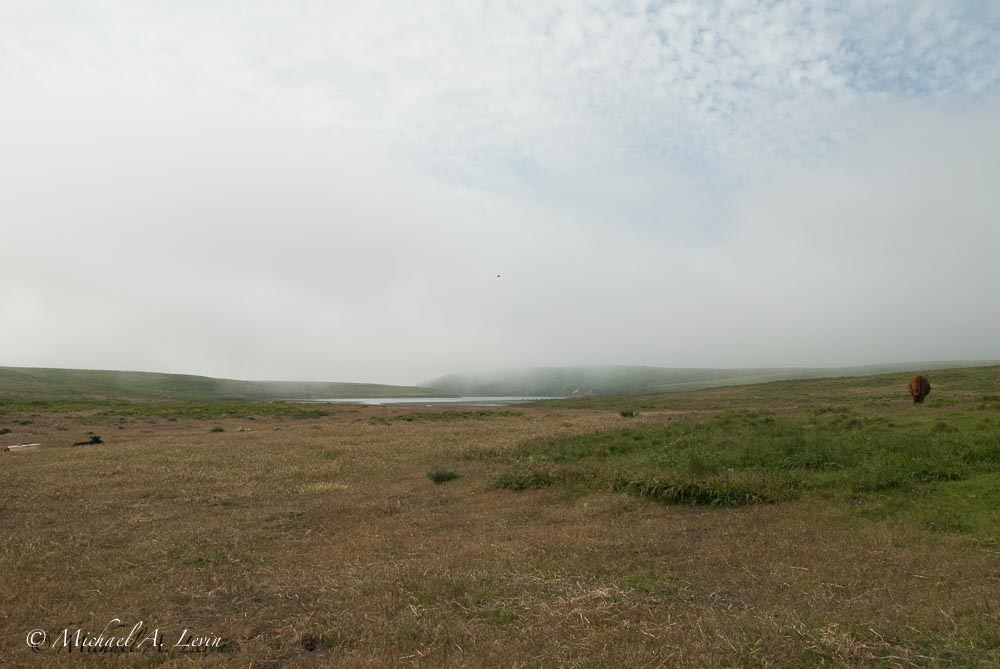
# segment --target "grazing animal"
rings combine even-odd
[[[79,446],[96,444],[100,444],[104,443],[100,436],[90,436],[90,439],[87,441],[82,441],[74,442],[72,446]]]
[[[912,378],[909,383],[909,391],[913,399],[914,404],[923,402],[926,396],[930,393],[931,387],[928,378],[922,375],[917,375]]]

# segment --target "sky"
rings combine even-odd
[[[617,1],[425,0],[421,2],[74,2],[0,1],[0,365],[181,372],[233,378],[418,383],[451,372],[543,365],[622,364],[686,367],[835,366],[891,362],[1000,359],[1000,4],[993,0]]]

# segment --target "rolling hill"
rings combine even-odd
[[[201,402],[393,397],[474,396],[522,396],[545,397],[594,396],[660,393],[787,380],[856,376],[950,368],[986,366],[997,362],[957,362],[951,361],[876,365],[836,368],[769,368],[747,369],[673,368],[631,366],[599,366],[526,368],[479,374],[450,374],[417,386],[405,386],[336,382],[248,381],[189,375],[126,371],[7,367],[0,367],[0,404],[32,402],[114,400],[152,401],[157,400]]]
[[[782,380],[859,376],[910,371],[992,365],[997,361],[945,361],[873,365],[835,368],[748,368],[742,369],[672,368],[625,366],[536,367],[475,374],[451,374],[428,381],[425,385],[451,394],[478,396],[540,396],[551,397],[661,393],[714,387],[760,383]]]
[[[318,382],[248,381],[185,375],[145,372],[39,368],[0,367],[0,401],[13,399],[66,400],[103,399],[211,401],[250,401],[397,396],[404,397],[422,397],[442,394],[431,388],[358,383]]]

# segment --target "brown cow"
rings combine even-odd
[[[909,383],[909,391],[912,397],[914,403],[923,403],[924,399],[931,391],[931,387],[928,378],[922,375],[917,375],[912,378]]]

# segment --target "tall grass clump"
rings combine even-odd
[[[764,492],[751,490],[738,484],[730,484],[726,482],[692,482],[657,479],[630,478],[626,476],[620,476],[613,483],[612,490],[626,493],[663,504],[700,505],[731,507],[749,504],[756,502],[767,502],[772,501]]]
[[[494,478],[491,482],[490,487],[497,489],[505,489],[518,491],[523,490],[543,488],[549,487],[556,483],[557,478],[553,474],[545,472],[512,472]]]
[[[442,484],[459,478],[459,474],[452,470],[438,469],[439,470],[434,470],[427,473],[427,477],[436,484]]]

